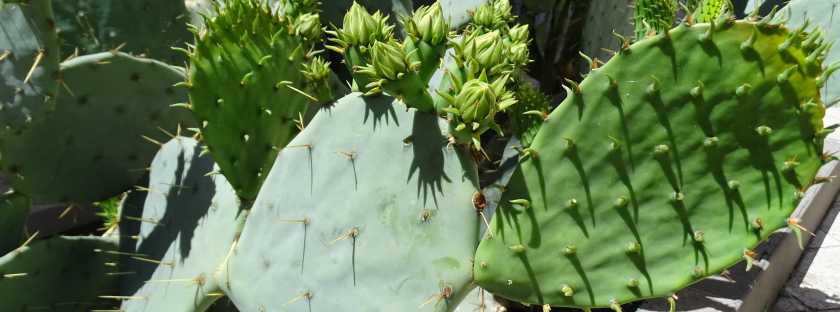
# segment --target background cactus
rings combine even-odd
[[[56,25],[60,33],[62,56],[88,54],[111,50],[116,50],[138,54],[172,64],[182,66],[185,60],[184,55],[173,50],[172,47],[184,47],[192,38],[185,25],[189,20],[184,1],[156,0],[81,0],[77,1],[53,1],[56,18]]]
[[[665,296],[704,276],[714,274],[751,254],[749,250],[776,229],[782,227],[806,187],[825,178],[813,176],[824,158],[821,152],[823,107],[816,84],[825,47],[817,32],[788,31],[780,25],[724,20],[714,24],[685,25],[625,48],[604,66],[589,74],[580,86],[570,85],[570,96],[544,124],[514,176],[491,223],[490,235],[484,237],[475,257],[475,277],[479,285],[498,295],[524,302],[562,306],[606,307],[651,296]],[[727,68],[725,77],[720,76],[720,69]]]
[[[24,4],[0,2],[0,28],[5,35],[0,37],[0,76],[4,78],[0,84],[0,134],[18,131],[31,122],[42,118],[45,113],[54,107],[54,99],[58,86],[57,79],[59,52],[50,0],[33,0]]]
[[[0,309],[7,311],[18,311],[52,309],[62,311],[88,311],[92,309],[107,309],[111,307],[109,298],[101,298],[103,294],[114,286],[120,275],[115,266],[117,245],[114,238],[88,237],[56,237],[35,242],[8,253],[0,259],[0,293],[4,294],[4,299],[0,303]],[[67,261],[56,261],[56,259],[67,259]]]
[[[838,100],[830,75],[837,67],[829,43],[838,36],[830,22],[835,2],[794,1],[784,16],[737,21],[725,15],[744,6],[718,0],[644,0],[615,2],[471,0],[467,1],[349,0],[331,1],[300,0],[76,1],[16,0],[0,4],[0,67],[0,170],[11,179],[12,189],[0,196],[0,263],[0,298],[0,310],[243,311],[389,310],[450,311],[479,284],[511,312],[526,308],[550,310],[551,305],[582,308],[609,307],[620,312],[622,303],[670,293],[752,255],[750,249],[781,225],[804,231],[789,214],[806,188],[831,177],[814,177],[817,167],[832,157],[821,153],[822,138],[834,129],[821,125],[825,107]],[[75,205],[94,201],[105,221],[103,237],[40,237],[22,229],[31,202],[60,201]],[[675,16],[686,16],[681,25],[670,31]],[[640,42],[632,44],[634,22]]]
[[[356,92],[336,102],[333,108],[321,112],[280,154],[255,204],[229,265],[223,275],[230,278],[226,291],[240,310],[247,311],[288,309],[298,311],[347,309],[370,311],[386,310],[451,311],[471,287],[471,259],[477,242],[479,219],[472,200],[478,186],[474,165],[446,141],[447,122],[433,115],[406,108],[403,104],[388,97],[364,98]]]
[[[3,157],[0,163],[12,187],[40,202],[72,202],[81,203],[108,199],[131,188],[144,173],[158,146],[153,143],[168,133],[175,133],[179,126],[190,127],[189,113],[169,110],[169,104],[186,101],[186,93],[172,86],[185,78],[180,70],[156,61],[133,57],[122,53],[104,52],[81,57],[64,62],[61,70],[65,94],[59,95],[56,110],[24,130],[5,136],[0,149]]]
[[[24,231],[26,219],[31,203],[28,197],[16,193],[0,194],[0,230],[3,234],[0,238],[0,254],[5,254],[20,246],[24,240]]]

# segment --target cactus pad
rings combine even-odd
[[[243,199],[250,201],[254,199],[278,152],[298,131],[296,121],[302,118],[311,99],[304,93],[306,79],[301,71],[312,48],[312,43],[302,35],[294,35],[295,16],[279,17],[259,0],[225,1],[223,9],[213,18],[207,21],[207,31],[198,36],[196,45],[190,56],[191,70],[189,79],[191,108],[200,125],[203,138],[221,170]]]
[[[9,135],[2,143],[2,169],[6,173],[13,188],[40,202],[62,201],[87,202],[108,199],[131,188],[144,173],[158,146],[146,141],[143,137],[158,138],[165,137],[161,129],[174,133],[178,125],[191,126],[189,113],[170,109],[170,104],[186,101],[186,93],[171,85],[183,79],[183,74],[178,70],[165,64],[120,53],[105,52],[73,59],[62,64],[62,72],[66,93],[60,96],[56,110],[24,130]]]
[[[0,311],[49,311],[78,312],[112,308],[113,302],[105,302],[98,296],[107,296],[112,287],[119,277],[117,273],[114,266],[117,256],[111,253],[117,250],[116,240],[100,237],[56,237],[34,242],[29,246],[11,252],[0,258],[0,293],[5,294],[0,302]],[[70,261],[56,261],[56,259],[73,259]]]
[[[548,117],[514,176],[491,223],[490,234],[482,240],[475,259],[475,278],[480,286],[498,295],[527,303],[577,307],[610,306],[649,297],[667,295],[703,277],[714,274],[750,255],[750,249],[786,222],[806,187],[825,180],[814,176],[822,160],[822,106],[816,83],[825,46],[803,44],[814,38],[799,31],[789,31],[780,25],[724,20],[711,24],[684,25],[628,47],[592,73],[578,86],[570,86],[569,97]]]
[[[121,235],[139,236],[134,246],[126,245],[120,246],[123,253],[139,255],[122,260],[122,270],[135,273],[124,277],[121,288],[124,296],[143,298],[142,300],[125,300],[122,307],[123,311],[203,311],[219,297],[210,295],[220,289],[214,274],[225,259],[246,215],[239,213],[237,196],[222,175],[212,174],[214,163],[209,155],[199,156],[201,149],[195,140],[178,136],[165,144],[152,162],[148,188],[141,216],[131,214],[127,209],[122,217],[121,224],[141,223],[139,227],[133,226],[135,232],[130,232],[121,227]]]
[[[50,0],[34,0],[24,4],[0,3],[0,30],[3,34],[0,38],[0,96],[0,134],[17,130],[34,120],[42,118],[44,114],[54,106],[54,97],[57,90],[56,76],[59,68],[59,53]]]
[[[471,261],[478,238],[479,218],[471,200],[477,189],[474,165],[446,142],[447,122],[432,114],[420,113],[389,97],[364,97],[355,92],[338,101],[332,109],[321,111],[306,128],[280,154],[255,203],[227,272],[230,298],[243,311],[327,311],[352,309],[358,311],[451,311],[471,287]]]
[[[77,48],[81,54],[95,53],[117,48],[121,51],[128,52],[175,65],[182,65],[185,60],[184,55],[170,48],[174,46],[183,47],[191,41],[192,37],[185,24],[190,22],[188,12],[185,7],[185,1],[159,0],[80,0],[76,1],[52,1],[60,34],[61,47],[64,55],[72,54]]]
[[[16,248],[23,242],[25,224],[30,208],[31,203],[29,199],[21,194],[17,193],[7,193],[0,196],[0,233],[4,233],[0,238],[0,254],[6,254],[7,252]]]
[[[661,33],[671,28],[676,10],[676,0],[636,0],[634,6],[636,37],[638,39],[644,38],[646,34],[650,32],[657,33]]]

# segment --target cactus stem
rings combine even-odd
[[[23,84],[28,84],[35,70],[40,64],[40,63],[43,59],[45,52],[43,49],[39,49],[32,66],[31,67],[28,72],[23,81]]]

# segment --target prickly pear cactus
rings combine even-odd
[[[473,197],[477,190],[475,166],[446,141],[447,122],[434,115],[406,108],[401,102],[383,96],[365,98],[356,93],[342,98],[331,109],[323,111],[280,154],[256,202],[224,276],[228,279],[226,292],[241,311],[317,311],[347,310],[347,306],[359,311],[451,311],[471,287],[471,262],[478,237],[479,217],[473,205]]]
[[[151,164],[149,182],[141,215],[130,215],[130,211],[121,216],[121,224],[141,223],[139,227],[132,226],[136,232],[128,232],[129,227],[121,227],[121,236],[138,236],[136,241],[122,242],[121,251],[131,257],[124,257],[121,266],[123,271],[135,273],[124,277],[121,283],[122,295],[132,299],[123,301],[122,311],[203,311],[220,297],[219,286],[215,274],[227,259],[230,249],[244,222],[246,213],[240,213],[238,197],[222,175],[214,174],[214,163],[208,154],[201,156],[201,146],[192,138],[176,137],[163,146]]]
[[[57,78],[59,53],[50,0],[33,0],[23,4],[0,2],[0,30],[4,35],[0,37],[0,110],[0,134],[19,130],[34,120],[41,119],[46,112],[54,107],[54,98],[57,91]]]
[[[243,200],[253,201],[278,152],[298,132],[309,103],[330,98],[327,85],[330,74],[327,63],[314,55],[314,44],[322,34],[318,14],[304,13],[280,17],[265,4],[258,0],[235,1],[227,0],[216,16],[206,22],[207,31],[197,32],[195,48],[189,51],[190,65],[189,78],[185,84],[189,89],[190,103],[185,105],[192,110],[199,124],[202,137],[221,170]]]
[[[649,33],[661,33],[671,28],[675,16],[676,8],[675,0],[636,0],[634,6],[634,15],[636,38],[639,39],[643,38]]]
[[[103,53],[79,57],[63,63],[61,71],[64,83],[56,110],[24,130],[7,135],[0,146],[0,166],[14,189],[41,202],[89,202],[108,199],[133,187],[144,173],[158,146],[146,140],[154,141],[166,136],[165,132],[174,133],[180,124],[187,128],[192,125],[189,113],[171,109],[169,105],[186,101],[186,92],[171,85],[183,80],[183,73],[179,70],[156,61],[134,57],[121,53],[103,52]]]
[[[732,7],[731,0],[702,0],[697,7],[694,13],[694,18],[697,22],[704,23],[708,23],[713,21],[719,18],[720,16],[730,14],[732,13]]]
[[[61,42],[62,54],[66,56],[74,53],[89,54],[114,49],[141,55],[175,65],[183,65],[185,58],[183,54],[173,51],[171,47],[183,47],[191,41],[191,35],[187,29],[186,23],[190,22],[188,12],[185,7],[185,1],[175,0],[80,0],[76,1],[53,1]]]
[[[828,73],[840,69],[840,47],[837,46],[840,39],[840,24],[837,23],[840,18],[840,0],[810,1],[795,0],[790,2],[790,4],[779,12],[788,18],[786,25],[793,28],[808,24],[818,27],[824,34],[824,38],[834,38],[834,47],[829,51],[825,58],[824,64]],[[823,81],[823,86],[821,90],[822,98],[823,102],[830,105],[840,102],[840,76],[834,75]]]
[[[27,216],[30,210],[31,203],[29,198],[18,193],[12,192],[0,195],[0,233],[4,233],[0,238],[0,254],[5,254],[21,245],[24,241],[24,229]]]
[[[475,257],[475,278],[479,285],[498,295],[527,303],[582,307],[605,307],[649,297],[668,295],[703,277],[717,273],[736,262],[752,256],[750,249],[778,228],[797,221],[787,219],[808,186],[826,181],[826,177],[813,177],[823,160],[821,144],[825,132],[821,120],[824,110],[816,84],[827,45],[809,44],[819,41],[819,32],[788,31],[783,26],[723,19],[714,24],[684,25],[628,47],[578,85],[570,85],[569,96],[550,116],[522,158],[520,169],[515,173]]]
[[[78,312],[113,308],[113,301],[109,294],[120,275],[116,270],[117,246],[115,239],[98,237],[55,237],[34,242],[27,246],[7,254],[0,259],[0,293],[5,294],[0,302],[0,311],[36,311],[40,310]],[[68,261],[56,261],[56,259],[68,259]]]

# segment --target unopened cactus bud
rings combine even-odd
[[[387,18],[383,16],[378,12],[372,15],[362,6],[355,2],[343,18],[342,40],[347,44],[352,45],[367,45],[376,41],[384,41],[391,38],[391,27],[387,26]]]
[[[467,60],[474,60],[483,68],[489,69],[501,63],[505,56],[505,49],[504,44],[498,31],[493,31],[482,35],[470,37],[467,42],[464,51],[464,55]]]
[[[520,24],[510,29],[509,34],[510,40],[515,43],[523,43],[527,44],[529,39],[529,28],[528,24]]]
[[[316,40],[320,38],[322,34],[321,22],[320,22],[319,14],[306,13],[296,18],[294,25],[296,34],[312,40]]]
[[[478,25],[488,27],[492,27],[496,24],[497,18],[493,6],[487,5],[482,5],[477,8],[473,13],[472,18],[472,22]]]
[[[302,73],[307,80],[311,82],[324,81],[328,79],[331,72],[330,67],[330,62],[326,61],[320,57],[314,57],[311,62],[303,64],[303,68]]]
[[[437,45],[446,41],[449,30],[449,25],[442,13],[441,8],[439,3],[435,3],[434,5],[421,7],[416,10],[409,21],[405,25],[406,30],[410,35],[433,45]]]
[[[457,96],[454,103],[460,112],[461,117],[465,122],[469,122],[481,120],[485,117],[494,112],[494,108],[496,104],[497,97],[491,85],[485,81],[474,79],[465,83],[461,91]]]
[[[530,61],[529,54],[529,50],[527,44],[523,43],[518,43],[511,46],[509,55],[509,59],[512,64],[519,66],[523,66],[527,65]]]
[[[495,0],[493,3],[493,8],[496,15],[500,18],[506,21],[512,19],[512,7],[509,0]]]
[[[371,51],[372,64],[377,74],[383,78],[394,80],[400,78],[400,74],[407,72],[409,70],[409,66],[406,54],[400,44],[394,41],[388,42],[375,42]]]

